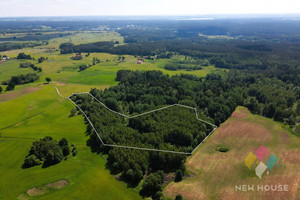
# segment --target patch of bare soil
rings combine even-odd
[[[287,134],[288,133],[283,132],[279,132],[280,138],[283,143],[286,144],[290,142],[289,138]]]
[[[53,189],[57,190],[62,188],[66,186],[69,183],[65,180],[61,180],[56,182],[50,183],[49,184],[36,188],[32,188],[26,191],[28,192],[26,192],[30,197],[33,196],[38,196],[43,195],[49,191],[49,189]]]
[[[41,89],[42,88],[34,87],[29,87],[27,88],[26,88],[10,92],[0,95],[0,103],[6,101],[19,97],[24,95]]]
[[[220,127],[217,131],[217,132],[221,132],[223,134],[218,134],[218,140],[222,141],[223,139],[228,138],[237,137],[251,139],[256,140],[261,142],[270,141],[272,138],[272,132],[265,127],[261,125],[252,122],[235,120],[236,121],[229,121],[221,126]]]
[[[61,86],[66,84],[67,83],[54,81],[51,83],[54,84],[58,86]]]
[[[173,180],[174,180],[175,176],[175,174],[168,173],[170,174],[166,174],[164,180],[164,181],[162,185],[163,186],[167,185],[169,183]]]
[[[46,188],[39,189],[37,188],[32,188],[28,190],[27,193],[29,196],[33,196],[42,195],[46,193],[47,192]]]
[[[224,200],[249,200],[249,198],[244,195],[241,194],[236,192],[236,191],[231,188],[225,188],[219,192],[219,198],[217,199]]]
[[[248,117],[249,113],[250,112],[245,109],[241,108],[240,109],[233,112],[231,116],[231,118],[240,119],[242,119]]]
[[[282,151],[281,154],[282,162],[285,163],[283,162],[288,162],[292,164],[295,164],[300,165],[300,152],[296,151]]]
[[[120,175],[116,175],[113,177],[117,180],[120,180]]]
[[[47,186],[47,187],[56,189],[60,189],[66,186],[68,183],[66,180],[61,180],[53,183],[49,183]]]
[[[0,60],[0,64],[2,64],[8,61],[6,60]]]

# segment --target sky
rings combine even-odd
[[[145,0],[147,1],[139,0],[0,0],[0,17],[33,16],[124,16],[144,16],[155,15],[159,16],[166,15],[196,15],[219,14],[300,14],[300,0]]]

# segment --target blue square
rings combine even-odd
[[[266,163],[268,168],[271,170],[272,170],[274,166],[277,162],[279,159],[273,154],[271,154],[271,155],[267,161]]]

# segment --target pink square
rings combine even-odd
[[[264,156],[268,151],[268,150],[265,146],[261,145],[256,151],[256,156],[261,162]]]

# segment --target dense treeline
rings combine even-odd
[[[42,68],[40,67],[38,67],[33,64],[29,62],[22,62],[24,63],[20,63],[20,68],[29,68],[29,67],[33,69],[35,71],[42,72]]]
[[[93,52],[103,52],[107,50],[108,49],[112,48],[114,46],[114,42],[94,42],[96,43],[92,43],[75,45],[71,43],[62,43],[59,48],[60,48],[62,54],[73,53],[88,52],[86,53]]]
[[[123,36],[124,36],[124,42],[127,43],[133,43],[149,41],[159,41],[169,39],[173,39],[178,38],[178,36],[173,30],[163,29],[158,30],[154,28],[147,28],[143,29],[139,27],[126,27],[128,28],[123,28],[117,31]]]
[[[28,41],[30,42],[25,41],[23,42],[1,42],[0,49],[0,51],[7,51],[17,49],[19,49],[33,47],[44,45],[47,45],[47,42],[34,42]]]
[[[175,53],[191,57],[200,60],[206,60],[206,65],[211,64],[219,68],[246,70],[266,70],[268,76],[272,77],[276,76],[282,80],[298,79],[298,85],[300,82],[297,76],[300,72],[300,64],[299,43],[295,42],[278,42],[278,43],[263,41],[252,42],[240,40],[225,40],[217,41],[219,40],[197,39],[190,38],[188,39],[167,40],[152,42],[146,42],[132,43],[118,46],[108,45],[102,46],[98,49],[93,47],[95,43],[81,45],[85,47],[81,49],[80,45],[74,45],[70,43],[64,44],[61,45],[61,53],[86,52],[106,52],[121,55],[127,54],[131,55],[148,56],[157,55],[157,58],[170,58]],[[174,66],[168,65],[167,69],[174,70],[179,68],[178,64],[172,63]]]
[[[299,97],[299,88],[297,84],[284,83],[276,78],[269,78],[259,74],[240,71],[223,72],[224,75],[214,74],[210,74],[204,79],[188,75],[175,76],[170,78],[157,72],[148,73],[136,72],[118,71],[116,80],[121,81],[119,85],[102,93],[103,97],[107,97],[111,95],[111,91],[117,91],[118,96],[113,95],[117,101],[127,102],[130,111],[140,112],[151,108],[147,105],[145,109],[139,104],[149,104],[158,105],[162,104],[183,103],[190,106],[197,107],[201,110],[203,110],[205,115],[211,117],[214,123],[218,125],[226,119],[235,108],[236,105],[248,105],[248,98],[255,98],[259,106],[257,114],[264,114],[268,104],[274,104],[276,108],[285,110],[288,114],[283,117],[287,122],[289,117],[293,118],[294,114],[293,106]],[[155,80],[155,86],[153,89],[144,83],[151,79]],[[140,84],[138,88],[128,86]],[[126,90],[120,87],[126,85]],[[176,94],[173,90],[175,84],[176,90]],[[132,101],[133,105],[129,103]],[[155,77],[152,76],[156,73]],[[293,112],[287,112],[289,110]],[[268,116],[272,118],[273,116]]]
[[[23,74],[16,76],[12,76],[10,80],[6,81],[4,81],[0,84],[4,85],[8,85],[7,86],[6,90],[9,91],[14,90],[14,88],[16,85],[20,85],[28,83],[33,82],[39,79],[39,76],[35,73],[30,73],[23,75]]]
[[[41,33],[36,33],[34,34],[28,34],[24,36],[19,37],[19,36],[8,37],[0,38],[0,41],[44,41],[42,42],[46,43],[46,41],[54,38],[66,36],[71,35],[71,33],[49,33],[45,34]]]
[[[144,42],[180,38],[194,38],[199,37],[199,33],[206,35],[216,35],[233,36],[238,37],[244,40],[251,40],[255,38],[248,36],[255,36],[256,38],[267,40],[295,41],[299,41],[299,36],[296,35],[299,33],[299,23],[294,21],[284,20],[278,18],[262,19],[219,19],[215,18],[214,20],[199,20],[201,21],[193,20],[179,20],[181,21],[173,20],[164,20],[154,21],[150,20],[146,21],[141,20],[140,22],[136,21],[130,22],[131,26],[127,27],[125,23],[119,25],[120,29],[116,30],[125,38],[125,42],[129,43],[136,42]]]
[[[172,61],[165,64],[164,69],[175,71],[178,70],[184,70],[188,71],[193,70],[200,70],[203,68],[200,66],[208,66],[208,62],[203,60],[198,59],[196,60],[189,60],[185,58],[184,60],[172,60]]]

